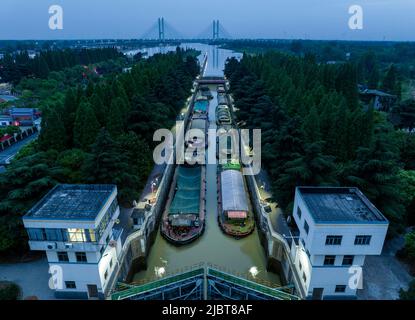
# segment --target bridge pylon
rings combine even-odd
[[[219,39],[219,20],[214,20],[213,23],[213,40],[215,40]]]
[[[165,38],[165,29],[164,18],[162,17],[160,18],[158,18],[158,28],[159,40],[163,42],[164,42]]]

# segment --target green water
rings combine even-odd
[[[217,221],[217,183],[216,179],[217,169],[217,165],[208,164],[206,172],[207,189],[206,198],[206,213],[207,211],[205,231],[201,237],[189,245],[178,247],[171,245],[162,238],[159,230],[153,245],[150,250],[147,262],[148,267],[147,270],[141,271],[134,275],[133,281],[138,281],[162,276],[167,273],[173,273],[185,267],[205,262],[217,265],[224,268],[229,271],[245,275],[251,279],[255,277],[271,282],[276,285],[280,285],[280,279],[278,275],[266,271],[266,258],[263,247],[261,246],[258,233],[256,229],[251,235],[245,238],[237,240],[222,233]],[[214,99],[210,101],[209,110],[209,128],[216,129],[215,118],[215,109],[217,104],[215,87],[211,87]],[[209,148],[216,148],[216,141],[210,141]],[[227,56],[222,53],[218,56]]]

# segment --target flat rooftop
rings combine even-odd
[[[116,185],[71,185],[61,184],[56,186],[47,193],[24,217],[26,219],[41,219],[64,220],[94,220],[108,200],[111,195],[116,189]]]
[[[352,187],[296,187],[300,194],[316,223],[388,223],[388,221],[383,215],[358,188]]]

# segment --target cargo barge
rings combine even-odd
[[[223,232],[238,239],[248,236],[254,231],[255,225],[255,221],[253,213],[249,208],[246,188],[240,164],[230,162],[219,167],[217,178],[218,196],[218,222]]]
[[[217,149],[217,157],[219,161],[217,176],[218,204],[218,222],[223,232],[228,235],[238,238],[246,237],[254,231],[255,227],[255,218],[252,210],[250,210],[247,191],[241,165],[239,159],[240,155],[239,148],[239,134],[233,120],[232,111],[227,99],[225,86],[219,85],[217,89],[218,101],[218,105],[216,109],[216,122],[218,126]]]
[[[176,166],[168,197],[160,226],[161,234],[166,240],[175,245],[183,245],[191,243],[203,234],[205,226],[206,208],[206,168],[205,163],[199,158],[205,154],[199,155],[194,153],[190,155],[186,153],[184,163]],[[190,136],[184,143],[187,148],[192,147],[196,150],[206,144],[207,122],[207,117],[209,102],[205,97],[201,96],[195,100],[192,108],[191,117],[186,132],[192,129],[199,129],[201,136],[195,135]]]
[[[206,189],[205,166],[201,165],[189,166],[185,164],[177,166],[174,175],[172,185],[167,202],[166,208],[163,214],[161,226],[161,234],[166,240],[176,245],[185,245],[197,239],[203,232],[205,227],[206,205],[205,193]]]

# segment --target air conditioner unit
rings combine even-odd
[[[56,249],[56,243],[48,243],[47,245],[47,249],[52,250],[52,249]]]
[[[73,246],[73,244],[71,243],[65,243],[65,248],[68,249],[72,248]]]

